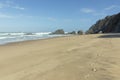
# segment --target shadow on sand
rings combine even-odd
[[[98,38],[120,38],[120,33],[109,33],[111,34],[107,34],[99,36]]]

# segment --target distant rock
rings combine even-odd
[[[65,34],[65,33],[63,29],[60,29],[56,30],[57,31],[50,33],[53,34]]]
[[[80,30],[76,33],[79,35],[83,35],[85,33],[81,30]]]
[[[77,31],[73,31],[71,32],[66,33],[69,34],[74,34],[75,36],[76,32]]]
[[[96,22],[97,23],[92,26],[90,28],[86,33],[89,34],[102,33],[100,32],[105,33],[120,33],[120,13],[110,16],[108,16],[103,19],[100,20]]]
[[[35,35],[32,33],[26,33],[23,35]]]

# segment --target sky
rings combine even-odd
[[[63,29],[66,31],[81,30],[85,31],[89,29],[96,21],[105,17],[106,16],[116,14],[120,12],[120,0],[0,0],[0,32],[49,32],[53,31],[57,29]]]

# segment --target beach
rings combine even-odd
[[[102,34],[95,34],[93,35],[83,35],[69,36],[52,38],[39,40],[24,41],[22,42],[10,43],[5,45],[1,45],[0,48],[0,80],[120,80],[120,38],[116,36],[117,37],[109,37],[105,36]]]

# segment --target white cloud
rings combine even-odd
[[[86,8],[82,8],[80,11],[84,13],[94,13],[96,11],[94,9]]]
[[[17,6],[13,7],[13,8],[21,10],[24,10],[25,8]]]
[[[110,13],[108,12],[111,11],[118,9],[116,10],[120,10],[120,6],[118,5],[112,5],[107,7],[106,7],[100,10],[97,10],[89,8],[83,8],[82,7],[81,12],[86,13],[88,13],[94,16],[103,16],[101,17],[106,16]]]
[[[15,18],[35,18],[37,16],[33,16],[20,14],[18,16],[17,14]]]
[[[21,18],[25,18],[30,19],[31,18],[35,18],[35,16],[25,15],[21,14],[15,15],[16,14],[12,15],[3,13],[0,13],[0,19],[15,19],[19,18],[17,19]]]
[[[4,14],[0,14],[0,18],[14,18],[14,16]]]
[[[120,6],[116,5],[112,5],[108,7],[103,10],[112,10],[116,8],[120,8]]]
[[[22,7],[21,7],[17,4],[12,1],[8,0],[4,2],[0,2],[0,8],[11,8],[20,10],[24,10],[26,8]]]

